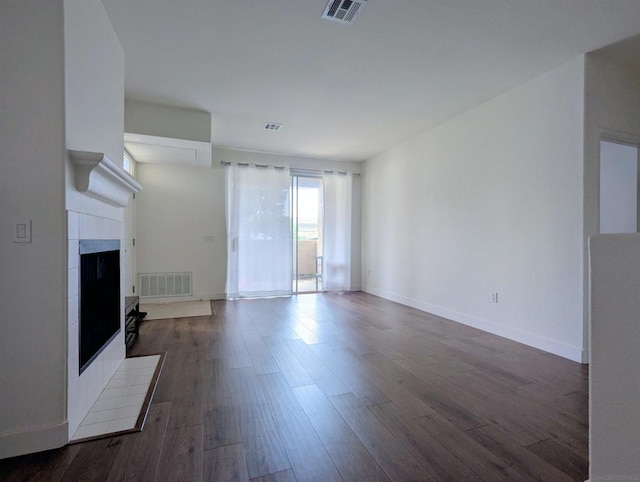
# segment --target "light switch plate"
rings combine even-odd
[[[31,230],[31,220],[17,220],[14,225],[13,243],[31,243],[32,239]]]

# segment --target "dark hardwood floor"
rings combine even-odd
[[[215,316],[144,322],[130,355],[168,353],[143,432],[74,445],[62,449],[0,461],[0,480],[196,481],[201,480],[310,481],[510,480],[584,481],[588,476],[588,367],[501,338],[363,293],[344,295],[302,295],[290,298],[214,302]]]

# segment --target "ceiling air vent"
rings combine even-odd
[[[322,17],[329,20],[345,24],[351,24],[359,14],[366,3],[367,0],[329,0],[323,13]]]
[[[270,122],[266,122],[264,126],[264,129],[270,131],[279,131],[283,126],[282,124]]]

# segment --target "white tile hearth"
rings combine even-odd
[[[72,437],[71,442],[99,437],[119,432],[135,431],[141,429],[150,402],[147,398],[147,394],[155,388],[152,383],[156,384],[154,377],[161,361],[161,355],[151,355],[124,359]]]

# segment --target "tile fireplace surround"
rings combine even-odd
[[[67,211],[68,241],[68,381],[67,407],[69,427],[69,438],[73,435],[84,418],[126,355],[123,330],[115,337],[83,373],[79,376],[79,259],[79,239],[119,239],[123,247],[124,225],[123,221],[69,211]],[[120,258],[121,268],[121,287],[124,270],[122,251]],[[123,325],[124,314],[121,309],[121,328]]]
[[[139,192],[142,188],[132,177],[100,152],[68,150],[75,186],[67,186],[68,291],[67,398],[68,440],[72,436],[126,356],[124,336],[124,245],[124,210],[131,193]],[[79,239],[120,239],[120,318],[120,331],[84,371],[79,375],[79,270],[80,264]]]

